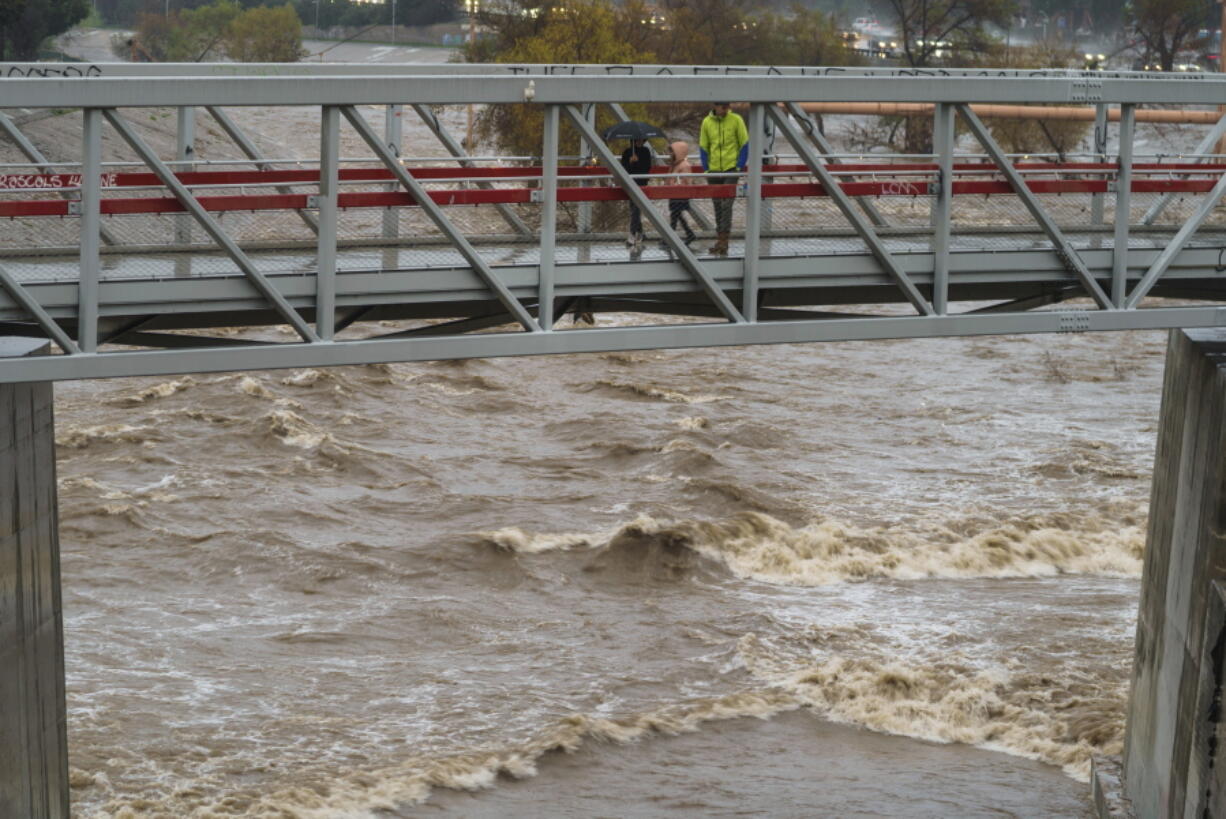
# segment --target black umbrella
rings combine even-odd
[[[656,126],[639,121],[626,121],[612,126],[604,131],[603,137],[607,141],[618,139],[635,140],[644,140],[656,138],[666,139],[665,134]]]

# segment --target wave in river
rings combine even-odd
[[[610,533],[531,534],[515,527],[480,534],[487,542],[503,549],[527,554],[580,549],[620,550],[652,543],[693,552],[725,566],[738,577],[772,583],[810,586],[874,578],[900,579],[1002,577],[1037,577],[1065,573],[1139,577],[1146,533],[1140,523],[1119,524],[1104,520],[1081,519],[1082,529],[1062,528],[1049,519],[1012,519],[966,534],[947,526],[921,531],[907,531],[888,527],[864,528],[831,519],[796,528],[766,514],[746,512],[721,521],[662,522],[644,515]]]
[[[223,795],[196,788],[168,788],[169,793],[151,794],[137,800],[112,800],[95,815],[107,819],[119,819],[139,815],[241,815],[256,817],[301,817],[305,819],[364,818],[425,801],[435,787],[474,791],[494,786],[501,775],[520,779],[536,775],[539,760],[552,752],[573,752],[586,742],[632,743],[654,735],[676,735],[698,730],[708,721],[749,717],[768,718],[781,711],[801,706],[796,697],[780,689],[742,692],[699,700],[615,718],[577,714],[562,718],[524,743],[476,749],[439,757],[412,757],[396,765],[372,771],[299,773],[302,782],[267,794],[230,791]],[[108,787],[109,782],[74,768],[70,775],[73,788]]]
[[[1088,782],[1091,756],[1122,752],[1127,676],[1109,678],[1069,673],[1042,673],[1000,665],[981,669],[952,660],[927,663],[888,658],[835,656],[798,668],[780,670],[761,657],[753,636],[743,638],[741,654],[752,668],[825,718],[882,732],[943,743],[956,742],[1008,753],[1058,766],[1070,775]]]

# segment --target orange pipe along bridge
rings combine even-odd
[[[0,332],[51,338],[56,355],[0,361],[0,382],[650,348],[1044,332],[1078,332],[1226,325],[1226,222],[1217,208],[1226,189],[1226,159],[1212,155],[1226,121],[1200,127],[1199,145],[1171,156],[1141,152],[1153,139],[1138,139],[1138,110],[1172,103],[1203,114],[1226,96],[1220,75],[1161,75],[1105,72],[829,70],[767,67],[430,65],[107,65],[53,69],[41,64],[0,65],[0,141],[11,143],[0,171]],[[646,178],[629,178],[594,124],[599,109],[624,118],[626,103],[696,103],[740,101],[750,135],[749,166],[710,185],[698,166],[679,176],[659,166]],[[807,108],[866,102],[932,105],[932,155],[839,154]],[[1091,151],[1061,158],[1008,155],[972,106],[983,102],[1085,107],[1096,119]],[[446,105],[526,105],[542,122],[539,154],[519,157],[470,155],[446,130]],[[304,140],[263,150],[249,134],[251,113],[276,117]],[[718,201],[732,205],[732,241],[728,256],[706,254]],[[404,127],[409,115],[419,120],[435,155],[406,155]],[[60,129],[55,148],[72,159],[51,161],[29,132],[50,120]],[[685,201],[698,241],[688,245],[670,223],[670,204]],[[647,241],[626,246],[629,206],[642,210]],[[579,153],[562,154],[563,129],[579,138]],[[618,319],[593,325],[567,319],[603,313]],[[173,138],[150,126],[174,112]],[[213,328],[256,329],[240,336]],[[203,126],[218,139],[198,139]]]

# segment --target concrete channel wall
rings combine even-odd
[[[0,817],[69,817],[69,802],[63,648],[52,388],[50,382],[0,384]],[[0,357],[46,354],[48,343],[38,339],[0,338]]]
[[[1220,785],[1226,772],[1226,745],[1218,743],[1226,633],[1222,588],[1215,581],[1226,579],[1226,329],[1171,330],[1155,461],[1146,553],[1138,619],[1135,664],[1124,751],[1124,791],[1137,817],[1226,816],[1226,792]]]

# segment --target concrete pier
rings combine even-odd
[[[52,389],[50,382],[0,384],[0,817],[69,817],[66,720]],[[0,358],[46,354],[49,343],[40,339],[0,338]]]
[[[1226,652],[1226,609],[1217,580],[1226,579],[1226,330],[1171,330],[1155,461],[1146,553],[1138,619],[1135,664],[1123,759],[1123,795],[1139,817],[1226,816],[1226,746],[1219,741],[1224,656]]]

